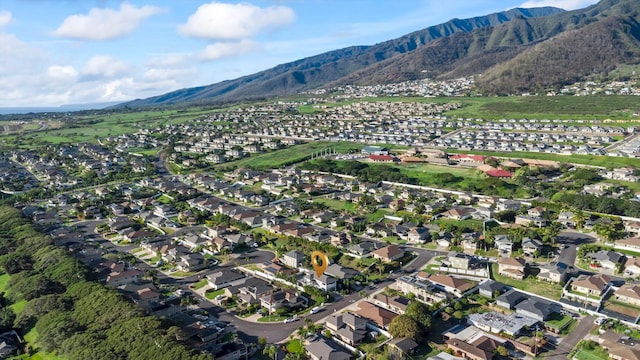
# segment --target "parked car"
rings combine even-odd
[[[297,321],[297,318],[288,318],[284,320],[284,322],[285,324]]]
[[[310,310],[310,314],[315,314],[321,311],[323,309],[320,307],[315,307]]]
[[[598,318],[594,320],[594,324],[597,325],[602,325],[606,320],[606,318],[602,317],[600,318]]]

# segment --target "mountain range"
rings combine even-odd
[[[475,75],[477,90],[486,95],[504,95],[538,91],[561,86],[595,75],[606,74],[620,65],[640,64],[640,0],[603,0],[587,8],[571,11],[550,7],[511,10],[468,19],[456,19],[371,46],[355,46],[328,52],[281,65],[250,75],[206,86],[183,89],[150,98],[131,101],[118,106],[141,107],[187,103],[193,104],[230,102],[270,98],[296,94],[302,91],[349,84],[368,85],[391,83],[426,78],[444,79]]]

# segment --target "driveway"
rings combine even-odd
[[[584,234],[579,232],[569,231],[565,231],[560,233],[557,237],[557,243],[567,245],[560,253],[558,258],[558,262],[562,262],[569,265],[573,266],[575,263],[577,251],[578,246],[585,243],[593,243],[597,241],[597,239],[589,235]]]
[[[543,353],[538,357],[543,358],[550,360],[566,360],[569,354],[579,341],[587,337],[594,326],[594,322],[595,318],[592,316],[586,316],[580,320],[580,321],[574,328],[558,345],[555,350],[548,353]]]

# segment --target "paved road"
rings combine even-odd
[[[587,316],[580,320],[580,321],[574,328],[558,345],[554,351],[540,355],[539,357],[551,360],[567,360],[568,355],[578,342],[587,336],[594,325],[595,318],[592,316]]]
[[[564,231],[559,234],[557,238],[557,243],[567,245],[559,254],[558,261],[573,266],[575,262],[577,251],[577,247],[582,244],[587,243],[593,243],[597,241],[597,239],[589,235],[584,234],[579,232],[568,231]]]

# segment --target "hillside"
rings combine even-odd
[[[355,72],[399,55],[413,52],[437,40],[461,33],[468,33],[479,29],[496,26],[514,19],[542,17],[566,12],[561,9],[549,7],[530,9],[516,9],[468,19],[453,19],[445,23],[414,32],[396,39],[369,46],[355,46],[329,52],[285,64],[251,75],[206,86],[183,89],[147,99],[131,101],[120,105],[134,107],[185,102],[206,102],[215,101],[220,102],[262,98],[296,93],[300,91],[321,87]]]
[[[228,102],[251,99],[260,99],[297,93],[304,90],[349,84],[368,85],[413,80],[427,77],[444,79],[477,74],[477,87],[485,94],[513,94],[557,87],[596,74],[605,74],[622,65],[640,64],[640,0],[602,0],[596,5],[568,12],[557,8],[516,9],[465,20],[456,19],[371,46],[357,46],[333,51],[285,64],[251,75],[207,86],[180,90],[156,97],[126,103],[121,106],[137,107],[181,103]]]

